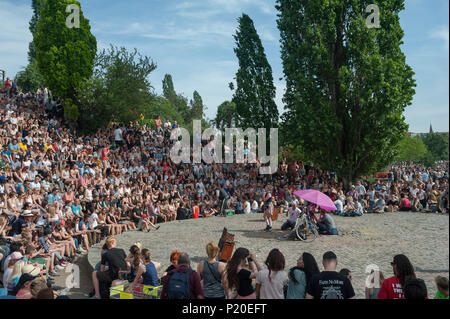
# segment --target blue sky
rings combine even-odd
[[[96,37],[100,48],[105,48],[112,44],[129,48],[135,47],[143,54],[150,56],[159,66],[149,78],[157,93],[161,92],[163,76],[167,73],[172,74],[176,90],[191,99],[194,89],[200,93],[207,108],[206,114],[210,119],[215,116],[218,105],[233,96],[227,85],[234,77],[238,67],[238,63],[233,51],[234,43],[233,35],[237,25],[236,19],[244,12],[252,18],[264,45],[269,62],[272,66],[277,93],[276,101],[281,112],[283,108],[282,97],[285,86],[284,81],[279,80],[283,75],[280,54],[279,34],[276,24],[275,0],[126,0],[81,0],[82,10],[91,23],[93,33]],[[406,10],[401,13],[401,23],[405,33],[403,49],[407,57],[407,62],[414,69],[418,85],[412,106],[407,109],[405,116],[411,132],[427,132],[431,123],[435,131],[449,132],[449,0],[406,0]],[[28,24],[32,14],[29,0],[0,0],[0,19],[2,27],[0,34],[0,69],[6,69],[8,76],[14,76],[27,62],[28,44],[31,40]]]

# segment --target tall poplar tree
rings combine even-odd
[[[239,25],[234,38],[236,42],[236,46],[234,50],[239,62],[239,69],[236,74],[236,89],[233,96],[232,102],[235,103],[240,127],[244,129],[249,128],[269,128],[278,127],[278,121],[279,115],[277,106],[274,100],[276,95],[276,89],[273,83],[272,69],[267,59],[262,43],[251,18],[244,13],[238,20]]]
[[[404,8],[404,0],[338,0],[328,1],[306,0],[277,0],[278,18],[277,22],[281,37],[281,53],[287,89],[284,98],[286,112],[283,116],[283,130],[288,142],[301,146],[308,158],[323,169],[337,171],[347,184],[363,174],[367,174],[390,164],[397,154],[396,146],[406,133],[408,128],[403,115],[405,108],[411,104],[415,90],[414,72],[406,63],[405,56],[401,49],[404,33],[401,27],[399,14]],[[374,3],[380,8],[380,28],[369,28],[366,7]]]

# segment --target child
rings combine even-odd
[[[435,279],[438,291],[436,293],[435,299],[449,299],[449,282],[448,278],[440,276],[437,276]]]

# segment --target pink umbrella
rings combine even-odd
[[[298,191],[294,192],[294,194],[303,199],[311,203],[313,203],[317,205],[321,208],[328,211],[332,211],[337,210],[337,209],[332,200],[326,195],[319,191],[315,190],[304,190],[302,191]]]

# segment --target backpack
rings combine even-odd
[[[191,269],[184,273],[174,272],[169,280],[168,284],[167,293],[168,299],[190,299],[190,275],[193,271]]]

